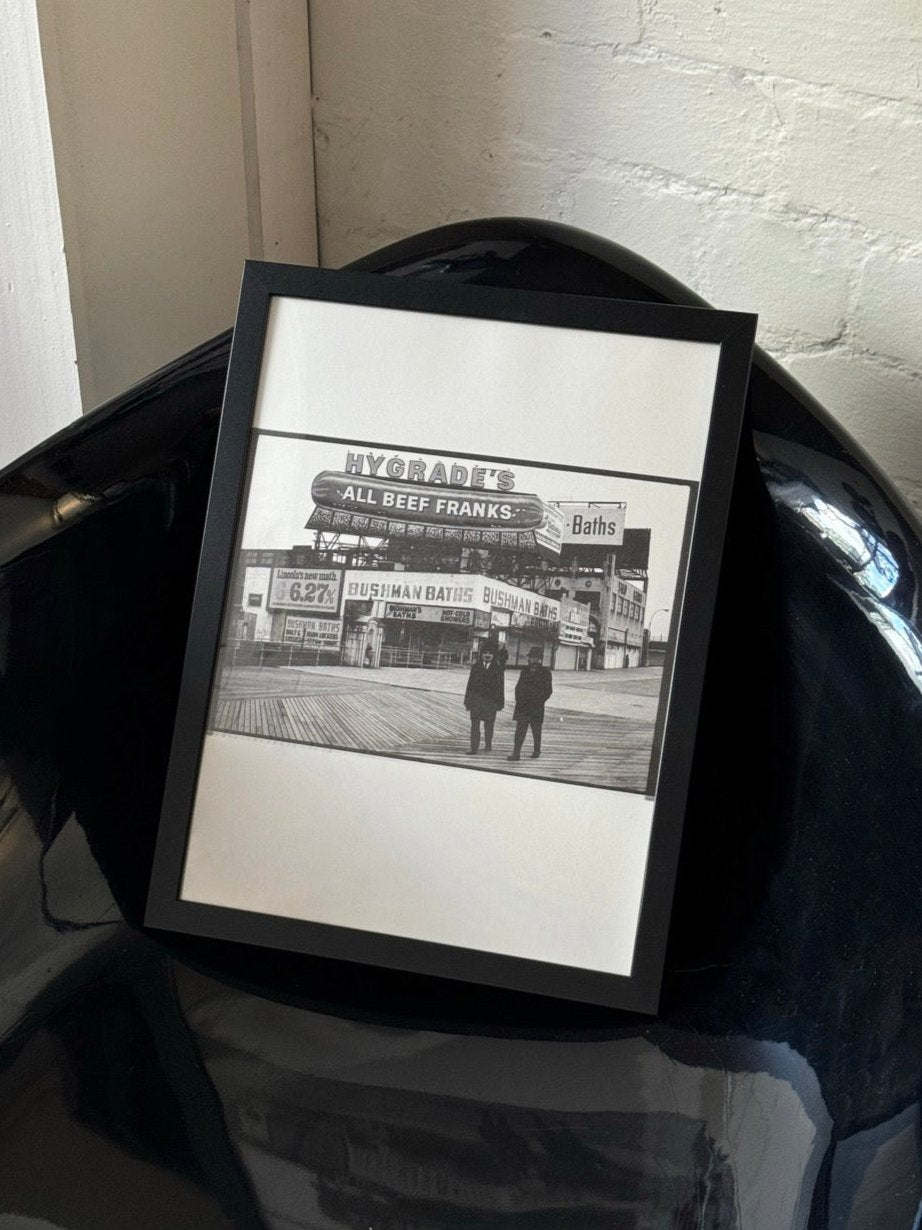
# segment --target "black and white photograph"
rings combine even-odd
[[[247,268],[235,332],[148,912],[152,925],[463,980],[650,1011],[655,1007],[754,320],[736,314],[251,263]]]
[[[685,532],[694,493],[689,484],[399,447],[259,433],[255,447],[241,541],[232,576],[209,728],[226,733],[352,750],[652,795],[656,765],[654,740]]]

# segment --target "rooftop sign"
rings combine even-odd
[[[559,556],[563,525],[562,513],[533,494],[505,491],[491,491],[366,476],[326,470],[316,475],[310,492],[315,506],[305,528],[369,535],[437,540],[497,548],[540,550]]]

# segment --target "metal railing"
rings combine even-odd
[[[464,666],[471,656],[463,650],[452,651],[442,650],[416,650],[393,647],[382,647],[380,661],[380,667],[408,667],[448,669]]]
[[[342,648],[323,648],[307,647],[294,643],[271,641],[248,640],[244,639],[227,643],[224,665],[230,667],[245,666],[276,667],[340,665],[342,661]]]
[[[342,647],[330,648],[305,647],[295,643],[242,639],[226,643],[223,665],[227,668],[252,666],[261,667],[334,666],[344,665],[344,651]],[[471,651],[460,647],[455,650],[417,650],[393,647],[382,647],[378,666],[383,667],[408,667],[450,669],[470,665]]]

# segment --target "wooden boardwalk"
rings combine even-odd
[[[541,759],[531,759],[531,737],[528,733],[521,762],[509,762],[514,729],[511,700],[497,718],[492,752],[469,755],[469,720],[461,696],[331,675],[308,674],[292,670],[244,668],[227,675],[219,691],[213,714],[213,729],[236,734],[374,752],[491,771],[498,771],[633,791],[645,790],[653,731],[653,723],[547,708]]]

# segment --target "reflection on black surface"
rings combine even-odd
[[[765,461],[761,467],[771,496],[786,514],[793,516],[822,550],[828,567],[838,564],[841,572],[833,578],[848,592],[873,625],[883,643],[891,649],[915,687],[922,691],[922,638],[918,630],[918,584],[904,536],[893,523],[885,529],[871,498],[857,489],[852,473],[842,479],[839,466],[829,466],[833,480],[832,493],[821,490],[815,479],[789,465]]]
[[[862,529],[858,523],[817,495],[797,505],[791,505],[824,539],[828,539],[841,556],[859,585],[882,600],[892,593],[899,579],[899,570],[894,557],[879,538]]]
[[[780,1225],[804,1228],[830,1128],[813,1076],[788,1048],[765,1044],[756,1055],[748,1044],[701,1038],[688,1061],[668,1056],[673,1046],[681,1053],[682,1039],[665,1031],[648,1039],[635,1034],[581,1043],[450,1036],[332,1019],[287,1006],[248,999],[186,969],[177,968],[178,995],[224,1109],[228,1129],[271,1226],[350,1227],[544,1226],[625,1226],[645,1230],[701,1227],[710,1230],[777,1230]],[[756,1148],[740,1150],[741,1139],[759,1140]]]
[[[259,1131],[243,1138],[309,1171],[320,1211],[336,1225],[360,1227],[372,1223],[388,1230],[465,1225],[562,1225],[582,1227],[661,1225],[664,1217],[688,1217],[707,1206],[712,1212],[710,1224],[730,1229],[738,1224],[733,1213],[732,1182],[700,1125],[670,1120],[658,1125],[656,1117],[600,1117],[590,1124],[575,1116],[562,1121],[495,1110],[472,1114],[463,1107],[411,1105],[404,1096],[356,1094],[333,1087],[299,1091],[299,1097],[335,1098],[340,1106],[335,1114],[318,1115],[310,1128],[285,1115],[285,1107],[249,1107],[249,1121],[259,1114]]]
[[[764,463],[762,469],[769,491],[776,502],[799,519],[810,534],[826,545],[832,558],[838,560],[863,590],[880,600],[889,599],[907,613],[911,612],[916,586],[904,540],[893,530],[884,530],[865,499],[860,497],[851,484],[842,482],[842,491],[850,497],[850,508],[825,496],[806,475],[779,464]]]
[[[315,1191],[318,1210],[334,1224],[359,1228],[372,1224],[385,1230],[455,1226],[550,1225],[580,1227],[661,1227],[695,1216],[694,1225],[736,1228],[732,1175],[701,1124],[672,1115],[555,1115],[496,1107],[488,1108],[397,1092],[350,1088],[330,1082],[300,1083],[277,1101],[259,1098],[237,1108],[240,1141],[295,1165]],[[303,1106],[333,1106],[304,1122]]]

